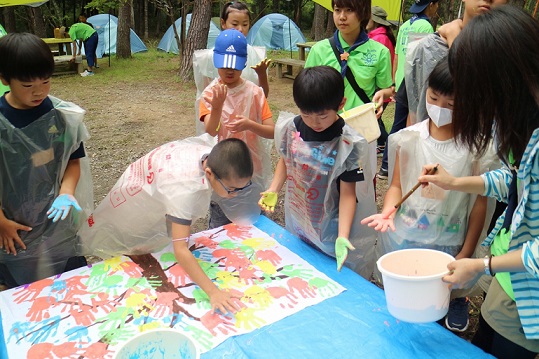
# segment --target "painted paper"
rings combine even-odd
[[[230,225],[191,236],[190,247],[206,273],[222,289],[228,290],[240,296],[242,309],[235,314],[217,312],[212,315],[207,295],[192,282],[174,257],[171,245],[158,253],[125,257],[118,257],[0,293],[0,307],[8,353],[13,358],[111,358],[119,346],[137,333],[155,328],[177,328],[192,337],[203,354],[231,336],[239,335],[267,325],[340,293],[345,289],[265,233],[255,227]]]

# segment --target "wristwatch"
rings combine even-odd
[[[493,256],[492,255],[488,255],[483,258],[484,270],[485,274],[492,276],[494,276],[494,273],[492,272],[491,261]]]

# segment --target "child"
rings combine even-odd
[[[213,64],[213,49],[196,50],[193,55],[193,70],[197,92],[197,101],[195,105],[197,113],[196,122],[196,135],[204,133],[205,129],[202,122],[199,121],[198,110],[198,105],[202,92],[213,80],[219,76],[217,70]],[[266,49],[263,47],[255,47],[248,45],[247,47],[248,59],[246,68],[242,71],[242,78],[259,85],[263,90],[266,97],[269,95],[269,85],[267,73],[267,69],[270,61],[266,57]],[[235,29],[239,31],[247,38],[251,23],[251,14],[246,4],[241,1],[235,0],[226,3],[223,7],[220,20],[222,30],[231,29]]]
[[[273,211],[277,200],[277,194],[287,179],[285,203],[285,214],[286,228],[308,243],[325,253],[337,258],[337,269],[340,270],[345,260],[348,266],[366,278],[370,277],[373,268],[375,233],[367,227],[360,226],[359,220],[363,215],[376,212],[372,182],[365,180],[373,172],[368,163],[368,143],[348,126],[337,113],[345,104],[343,79],[338,71],[328,65],[303,69],[294,80],[293,93],[294,100],[300,111],[300,116],[279,119],[276,129],[276,146],[281,156],[277,165],[272,183],[263,194],[259,203],[263,209]],[[355,247],[355,251],[347,259],[347,250]]]
[[[71,61],[75,61],[77,53],[77,40],[81,40],[83,42],[85,51],[88,68],[87,70],[80,74],[83,77],[91,76],[94,75],[93,68],[95,64],[96,55],[96,51],[98,43],[98,34],[96,30],[91,26],[85,23],[74,23],[68,30],[69,35],[73,42],[73,48],[72,57]]]
[[[213,136],[218,135],[218,141],[232,137],[241,139],[246,142],[250,149],[254,164],[253,182],[262,190],[268,186],[271,176],[271,142],[264,139],[273,139],[274,133],[274,124],[270,110],[262,89],[250,81],[243,79],[241,75],[247,60],[247,42],[243,34],[234,29],[222,31],[216,41],[213,59],[214,65],[218,70],[219,76],[204,90],[200,104],[200,121],[204,122],[206,132]],[[231,222],[224,216],[216,203],[212,203],[210,210],[210,217],[209,228],[215,228]]]
[[[312,48],[306,61],[305,67],[324,65],[330,66],[340,71],[345,82],[345,96],[347,100],[343,110],[348,110],[366,103],[375,102],[378,106],[377,117],[381,117],[383,110],[383,101],[389,99],[393,93],[390,52],[385,46],[374,40],[370,40],[366,32],[366,27],[371,18],[371,0],[332,0],[334,22],[337,29],[331,38],[317,42]],[[377,168],[376,144],[373,140],[370,146],[370,167]],[[374,173],[372,178],[367,178],[368,182],[374,180]]]
[[[435,186],[417,190],[396,211],[394,207],[408,190],[417,183],[417,175],[421,173],[422,165],[430,163],[440,163],[452,173],[458,176],[477,174],[484,170],[486,158],[493,160],[494,153],[487,153],[491,157],[478,158],[469,151],[457,144],[453,137],[452,113],[453,101],[453,83],[446,58],[437,64],[429,78],[427,93],[427,106],[429,118],[390,137],[390,148],[396,148],[396,156],[391,184],[386,194],[382,213],[363,219],[362,223],[382,232],[376,248],[379,256],[395,250],[407,248],[427,248],[440,250],[450,254],[456,258],[468,258],[473,255],[484,226],[487,206],[486,198],[481,196],[472,196],[458,192],[449,193]],[[451,330],[461,332],[468,328],[468,303],[465,297],[452,300],[445,325]]]
[[[189,249],[190,226],[192,222],[206,215],[212,191],[220,198],[232,198],[251,186],[253,167],[249,149],[243,141],[236,139],[223,140],[214,147],[215,140],[206,134],[201,136],[165,144],[155,149],[129,166],[114,187],[96,209],[79,233],[86,253],[106,258],[126,254],[141,254],[159,251],[172,240],[175,257],[192,280],[208,294],[213,310],[218,309],[224,313],[238,309],[229,293],[221,291],[204,272]]]
[[[90,176],[81,174],[81,160],[86,156],[82,142],[89,137],[82,120],[85,112],[76,105],[48,96],[50,88],[50,79],[54,70],[54,60],[49,47],[37,36],[26,33],[11,33],[0,39],[0,77],[4,85],[9,85],[11,90],[0,98],[0,182],[0,249],[0,273],[9,288],[25,284],[87,264],[84,257],[76,257],[77,231],[82,220],[81,206],[75,197],[75,190],[83,208],[93,204]],[[78,195],[82,184],[88,201]]]

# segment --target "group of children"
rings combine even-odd
[[[12,89],[0,98],[0,134],[9,141],[1,140],[0,225],[0,279],[12,287],[86,264],[81,254],[96,254],[102,257],[157,251],[172,242],[175,256],[192,279],[208,294],[213,310],[235,312],[238,308],[235,298],[215,285],[189,250],[190,224],[210,211],[209,226],[214,228],[252,216],[251,222],[262,210],[273,211],[278,201],[278,194],[285,185],[285,220],[287,229],[325,254],[336,258],[338,271],[344,264],[369,279],[372,274],[376,257],[397,249],[422,247],[443,250],[459,259],[472,257],[489,219],[487,197],[449,191],[433,183],[415,192],[396,210],[395,205],[416,182],[425,165],[435,163],[453,176],[475,176],[497,167],[497,162],[492,144],[484,144],[479,156],[456,141],[452,110],[454,102],[453,80],[447,59],[443,56],[428,74],[424,100],[426,114],[416,124],[390,136],[390,186],[385,198],[382,213],[377,214],[372,183],[376,167],[372,162],[373,149],[364,138],[348,126],[339,114],[341,110],[363,104],[365,96],[381,105],[394,90],[392,86],[390,50],[366,36],[366,28],[370,18],[370,4],[356,0],[332,0],[337,31],[331,40],[324,40],[314,46],[304,69],[295,78],[292,93],[300,115],[281,114],[275,125],[267,101],[267,59],[253,65],[259,77],[259,85],[241,77],[250,57],[245,34],[251,23],[246,5],[238,1],[227,3],[222,14],[222,30],[210,57],[218,74],[200,94],[197,120],[204,124],[205,135],[162,145],[129,166],[108,195],[85,221],[79,190],[91,188],[82,184],[81,165],[85,156],[83,141],[89,137],[82,121],[83,111],[75,105],[49,97],[50,80],[54,67],[50,50],[38,37],[28,34],[9,34],[0,41],[0,79]],[[468,327],[466,298],[456,295],[451,305],[461,309],[452,313],[465,319],[446,317],[446,326],[460,332]],[[273,140],[280,157],[272,177],[268,140]],[[455,34],[454,24],[444,32],[449,38]],[[415,20],[425,20],[420,13]]]

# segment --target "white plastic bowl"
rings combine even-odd
[[[441,278],[449,273],[447,267],[448,263],[455,260],[451,255],[440,251],[425,249],[406,249],[387,253],[377,261],[377,266],[382,275],[386,300],[389,312],[396,318],[408,322],[419,323],[434,322],[444,317],[448,311],[450,296],[450,290],[447,283],[443,282]]]
[[[114,359],[130,359],[134,358],[141,359],[200,359],[200,354],[194,342],[185,334],[175,329],[162,328],[143,332],[135,336],[123,344],[115,354]]]

